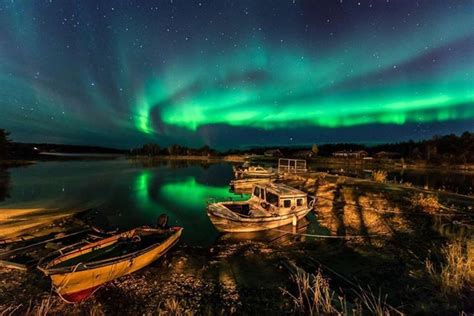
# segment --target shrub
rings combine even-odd
[[[373,179],[375,182],[384,183],[386,182],[387,178],[388,175],[386,171],[382,170],[374,170],[372,174]]]
[[[412,202],[415,207],[419,209],[428,213],[433,214],[439,212],[443,207],[443,205],[438,201],[438,197],[436,195],[432,194],[428,194],[418,193],[419,194],[415,194],[412,198]]]

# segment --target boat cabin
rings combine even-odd
[[[295,209],[306,208],[308,207],[308,201],[306,193],[286,185],[282,184],[269,183],[267,184],[258,184],[253,187],[251,201],[256,204],[260,204],[260,206],[268,211],[276,211],[281,214],[293,212]]]

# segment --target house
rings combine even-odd
[[[381,159],[399,159],[401,156],[402,155],[396,152],[392,152],[382,151],[381,152],[377,152],[375,155],[376,158]]]
[[[303,150],[295,152],[293,156],[301,158],[311,158],[314,154],[315,153],[311,150]]]
[[[264,156],[269,157],[279,157],[283,156],[282,152],[278,149],[269,149],[264,152]]]
[[[334,152],[332,155],[337,158],[343,158],[360,159],[368,156],[368,154],[367,152],[362,150],[358,151],[347,151],[346,150],[342,151]]]

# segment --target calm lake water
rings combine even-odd
[[[195,245],[205,245],[213,243],[218,234],[208,219],[205,209],[208,196],[223,199],[230,197],[240,198],[229,191],[228,183],[233,175],[231,166],[227,164],[216,164],[208,165],[191,162],[165,162],[161,165],[148,167],[122,159],[110,160],[52,162],[40,162],[29,167],[9,169],[8,174],[4,173],[1,182],[9,181],[7,196],[0,203],[0,208],[29,208],[44,207],[48,209],[76,209],[97,208],[108,220],[112,226],[124,229],[147,224],[154,224],[158,216],[163,213],[169,215],[170,225],[177,225],[185,227],[184,242]]]

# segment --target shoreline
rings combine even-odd
[[[15,159],[13,160],[0,160],[0,168],[9,168],[27,166],[32,165],[36,163],[38,161],[36,160],[32,160],[28,159],[22,160],[24,159]]]
[[[150,156],[146,156],[128,156],[127,159],[135,160],[180,160],[187,161],[185,160],[199,161],[222,162],[242,162],[242,163],[246,161],[247,156],[234,155],[222,156],[188,156],[180,155],[172,156],[166,155]]]
[[[198,156],[194,155],[190,156],[180,155],[171,156],[167,155],[149,156],[142,155],[132,156],[112,154],[108,155],[78,154],[70,154],[66,155],[58,154],[52,155],[44,155],[39,159],[14,159],[0,160],[0,168],[6,168],[26,166],[30,165],[43,161],[58,161],[84,160],[111,159],[124,158],[128,160],[147,160],[151,161],[155,160],[160,161],[172,160],[179,161],[195,161],[218,162],[245,163],[243,162],[266,163],[278,163],[279,157],[269,157],[254,155],[253,156],[243,155],[211,156]],[[325,167],[338,167],[343,166],[351,168],[364,168],[390,170],[423,170],[425,171],[445,169],[453,172],[474,173],[474,164],[453,164],[445,163],[435,164],[424,161],[407,161],[403,162],[399,159],[369,160],[326,157],[317,157],[313,158],[288,158],[291,159],[302,159],[306,160],[309,166],[313,165]]]

